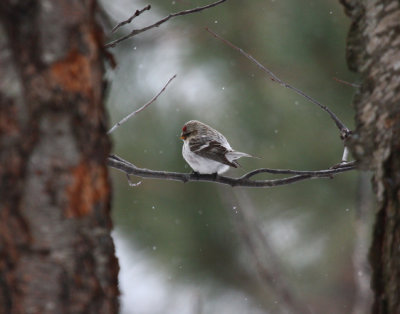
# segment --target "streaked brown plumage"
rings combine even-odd
[[[237,168],[239,165],[236,160],[242,157],[252,157],[251,155],[233,150],[227,140],[220,132],[205,124],[196,120],[192,120],[187,122],[186,122],[182,129],[181,138],[184,142],[182,152],[184,158],[194,171],[203,174],[211,174],[216,173],[221,174],[227,171],[231,167]]]

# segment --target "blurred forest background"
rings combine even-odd
[[[182,158],[180,129],[187,120],[196,119],[211,125],[224,134],[234,148],[263,158],[241,160],[242,168],[231,170],[227,175],[238,176],[260,167],[304,170],[325,169],[341,161],[343,147],[337,129],[327,114],[313,104],[273,82],[253,64],[238,53],[215,39],[204,30],[206,26],[246,50],[281,78],[331,108],[349,128],[353,127],[353,110],[350,105],[355,88],[334,81],[333,77],[356,83],[358,79],[347,68],[345,61],[345,43],[349,22],[337,0],[297,0],[241,1],[232,0],[202,12],[175,18],[159,27],[138,35],[110,49],[117,61],[117,67],[107,71],[110,126],[145,103],[158,92],[174,73],[177,77],[155,103],[112,133],[114,144],[113,152],[141,167],[158,170],[185,172],[191,171]],[[363,263],[369,243],[371,214],[368,210],[368,184],[356,172],[342,173],[332,180],[324,179],[310,180],[286,186],[267,189],[232,188],[210,183],[183,183],[147,179],[136,187],[129,187],[124,174],[111,170],[114,189],[113,204],[114,236],[121,268],[120,275],[122,313],[291,313],[303,307],[313,313],[355,313],[361,299],[368,304],[368,292],[362,282],[368,275]],[[108,42],[132,30],[146,26],[171,13],[212,3],[198,0],[152,1],[102,0],[103,9],[109,14],[112,27],[149,3],[153,7],[111,36],[109,31]]]

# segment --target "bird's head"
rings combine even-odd
[[[195,136],[201,131],[201,127],[202,123],[200,122],[195,120],[191,120],[191,121],[186,122],[182,129],[182,131],[180,137],[183,140],[189,139],[194,136]]]

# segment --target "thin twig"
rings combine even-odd
[[[256,210],[254,205],[247,192],[243,189],[232,189],[234,190],[219,189],[225,202],[230,203],[230,209],[235,204],[239,205],[234,215],[231,215],[235,223],[237,233],[248,252],[253,264],[245,264],[252,269],[255,268],[256,272],[254,272],[256,284],[261,282],[262,286],[269,289],[268,294],[272,291],[280,301],[279,303],[282,307],[283,312],[287,312],[299,314],[304,313],[310,313],[306,305],[296,296],[295,289],[288,284],[287,279],[282,268],[282,264],[269,240],[269,237],[263,234],[260,224],[260,219],[256,214]],[[233,200],[232,193],[234,197],[236,201]]]
[[[296,170],[280,169],[261,168],[252,171],[240,177],[240,179],[249,179],[254,176],[258,174],[264,173],[275,174],[287,174],[306,175],[310,175],[314,177],[327,177],[331,175],[331,171],[332,169],[313,171],[304,171]],[[347,163],[345,163],[341,164],[341,168],[353,167],[355,165],[355,161]]]
[[[133,175],[144,178],[148,178],[179,181],[184,183],[193,181],[214,182],[222,184],[229,185],[233,187],[237,186],[248,187],[271,187],[291,184],[296,182],[314,178],[330,178],[339,173],[349,171],[355,169],[357,165],[353,164],[338,165],[335,169],[327,169],[316,171],[306,171],[308,172],[292,170],[261,169],[255,170],[239,178],[235,178],[212,174],[206,174],[184,173],[161,171],[152,170],[138,167],[127,161],[115,155],[110,155],[108,158],[108,166],[109,166],[130,175]],[[250,180],[250,178],[246,178],[247,175],[254,176],[258,170],[261,171],[257,173],[265,172],[274,173],[274,171],[290,173],[296,175],[285,178],[272,180]]]
[[[340,78],[333,77],[334,80],[340,83],[356,88],[360,88],[361,86],[360,84],[352,83],[339,79]]]
[[[216,38],[221,41],[225,44],[236,50],[248,59],[257,65],[258,67],[269,75],[272,81],[279,83],[280,85],[284,87],[292,90],[298,94],[304,97],[311,102],[317,105],[322,109],[328,113],[333,121],[334,121],[340,132],[342,140],[346,138],[352,133],[350,131],[338,117],[327,107],[297,88],[290,85],[282,80],[278,77],[270,70],[263,65],[251,55],[242,49],[238,47],[229,41],[223,38],[208,28],[205,29]]]
[[[130,113],[130,114],[125,117],[120,121],[113,126],[107,133],[108,134],[112,133],[112,132],[129,119],[139,113],[145,109],[157,99],[161,93],[163,93],[171,81],[176,78],[176,73],[175,75],[171,77],[159,93],[152,98],[151,100],[141,107],[135,111]]]
[[[126,20],[119,23],[112,29],[111,33],[113,33],[118,29],[124,25],[127,24],[131,23],[133,19],[140,15],[147,10],[149,10],[151,9],[151,5],[150,4],[140,10],[136,10],[134,14],[129,18]]]
[[[186,10],[175,13],[170,14],[155,23],[141,29],[135,29],[130,32],[130,33],[111,42],[105,45],[105,48],[113,48],[119,43],[125,40],[135,36],[150,29],[157,27],[166,22],[170,19],[176,17],[199,12],[209,8],[211,8],[220,4],[228,0],[220,0],[218,1],[204,6]]]

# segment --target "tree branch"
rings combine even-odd
[[[134,14],[129,18],[128,19],[123,21],[119,23],[112,29],[111,33],[113,33],[118,29],[124,25],[127,24],[131,23],[133,19],[140,15],[147,10],[149,10],[151,9],[151,5],[150,4],[140,10],[136,10]]]
[[[343,165],[339,165],[335,168],[316,171],[303,171],[291,170],[269,169],[265,168],[252,171],[239,178],[235,178],[211,174],[180,173],[176,172],[157,171],[138,167],[127,161],[115,155],[110,155],[108,158],[108,165],[129,175],[134,175],[138,177],[168,180],[179,181],[184,182],[184,183],[193,181],[214,182],[231,186],[254,187],[271,187],[291,184],[303,180],[315,178],[330,178],[339,173],[349,171],[355,169],[356,167],[354,162],[347,163]],[[259,173],[282,174],[293,174],[295,175],[286,178],[270,180],[250,180],[251,177]]]
[[[182,11],[175,13],[170,14],[153,24],[148,26],[141,29],[135,29],[130,32],[130,33],[111,42],[105,45],[105,48],[112,48],[114,47],[121,42],[125,40],[135,36],[150,29],[157,27],[166,22],[170,19],[176,17],[199,12],[204,10],[218,5],[228,0],[219,0],[219,1],[200,7],[199,7],[192,9]]]
[[[254,176],[261,173],[278,174],[288,174],[305,175],[309,175],[315,177],[330,177],[332,174],[331,169],[322,170],[314,171],[306,171],[296,170],[280,169],[261,168],[252,171],[238,178],[243,180],[249,179]],[[343,164],[339,165],[341,169],[355,166],[355,161]]]
[[[261,70],[265,72],[270,76],[271,80],[278,83],[284,87],[292,90],[298,94],[304,97],[309,101],[317,105],[322,109],[328,113],[338,128],[342,139],[346,139],[351,133],[351,132],[339,118],[327,107],[297,88],[290,85],[282,80],[278,77],[270,70],[263,65],[251,55],[242,49],[238,47],[229,41],[223,38],[208,28],[205,29],[216,38],[225,44],[236,50],[248,59],[257,65]]]
[[[262,232],[260,218],[256,214],[256,209],[251,199],[246,191],[242,189],[234,189],[230,190],[224,189],[218,189],[224,202],[230,205],[229,210],[236,204],[240,207],[235,209],[235,215],[230,215],[235,223],[236,231],[249,255],[253,263],[245,263],[246,270],[250,273],[255,286],[261,283],[262,287],[268,288],[280,299],[279,304],[282,308],[280,312],[286,312],[299,314],[310,313],[306,304],[301,301],[296,294],[294,289],[289,284],[282,268],[282,263],[279,259],[269,239],[270,237]],[[255,268],[256,272],[248,271]],[[262,297],[266,298],[263,292]]]
[[[356,88],[361,88],[361,85],[360,84],[352,83],[345,81],[335,77],[333,77],[334,80],[340,83]]]
[[[112,133],[112,132],[129,119],[139,113],[145,109],[157,99],[161,93],[163,93],[171,81],[176,78],[176,73],[174,76],[169,79],[160,92],[156,95],[148,102],[144,105],[135,111],[131,113],[125,117],[113,126],[107,133],[108,134]]]

